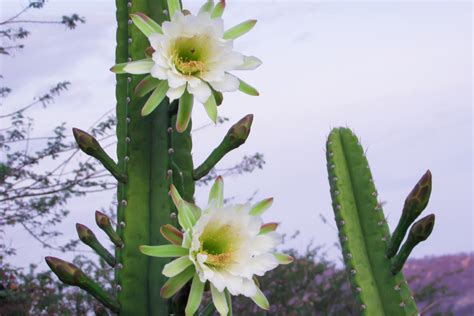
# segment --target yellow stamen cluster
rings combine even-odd
[[[205,70],[206,69],[205,65],[206,64],[201,61],[197,60],[189,60],[187,61],[185,60],[177,54],[175,54],[174,63],[178,71],[185,75],[191,76],[192,75],[198,75],[202,74]]]

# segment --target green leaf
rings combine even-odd
[[[283,253],[273,253],[274,256],[277,260],[279,264],[286,265],[291,263],[295,260],[294,259],[293,257]]]
[[[171,185],[170,191],[173,202],[178,210],[178,220],[182,228],[186,230],[191,230],[194,225],[199,217],[195,217],[196,210],[191,207],[191,203],[188,202],[183,199],[174,185]]]
[[[220,292],[216,289],[212,283],[210,285],[212,298],[214,305],[219,313],[222,315],[227,315],[229,311],[228,308],[226,298],[224,292]]]
[[[254,216],[259,216],[265,212],[268,208],[270,208],[273,203],[273,198],[270,198],[263,200],[254,205],[249,212],[249,215]]]
[[[185,131],[188,126],[191,116],[193,104],[193,96],[190,94],[185,90],[179,101],[179,105],[177,117],[176,126],[177,131],[181,133]]]
[[[216,310],[214,304],[211,302],[206,305],[206,306],[199,315],[200,316],[213,316]]]
[[[279,224],[280,223],[271,222],[270,223],[266,223],[261,226],[259,234],[262,235],[263,235],[276,230]]]
[[[208,13],[213,9],[214,5],[214,1],[212,0],[208,0],[207,2],[202,5],[199,11],[199,13],[203,13],[207,12]]]
[[[224,198],[224,187],[223,178],[220,176],[218,176],[215,181],[210,191],[208,200],[208,204],[217,207],[221,207],[223,206]]]
[[[158,86],[161,81],[160,80],[155,78],[150,75],[148,75],[137,84],[135,88],[134,92],[137,96],[142,97],[149,93],[150,92]]]
[[[163,80],[158,85],[153,92],[146,102],[141,111],[141,116],[146,116],[153,112],[161,103],[164,99],[169,88],[168,85],[167,81]]]
[[[220,106],[222,104],[223,100],[223,96],[222,92],[221,92],[214,90],[211,86],[212,93],[215,99],[217,106]]]
[[[241,23],[231,28],[224,33],[223,38],[227,40],[232,40],[237,38],[245,34],[251,30],[256,24],[258,20],[248,20],[246,21]]]
[[[172,296],[182,288],[193,276],[196,272],[194,266],[192,265],[185,269],[184,271],[177,275],[171,278],[165,283],[161,289],[160,293],[163,298],[169,298]]]
[[[215,123],[217,122],[217,105],[216,100],[213,94],[211,94],[208,100],[204,103],[204,107],[210,119]]]
[[[239,78],[240,83],[239,88],[240,91],[246,94],[253,96],[259,96],[259,92],[253,87],[247,83],[240,79]]]
[[[133,22],[142,33],[147,37],[155,33],[161,34],[163,33],[160,25],[150,18],[143,13],[139,12],[138,12],[134,14],[130,14],[130,16]]]
[[[168,8],[170,19],[172,19],[176,12],[177,12],[181,11],[181,7],[180,2],[179,0],[167,0]]]
[[[224,12],[225,6],[225,0],[221,0],[220,2],[216,4],[216,5],[212,11],[211,14],[211,18],[218,18],[222,16]]]
[[[225,298],[226,296],[226,301],[228,308],[228,316],[232,316],[233,312],[232,309],[232,299],[230,293],[227,288],[224,290]]]
[[[269,303],[267,299],[261,290],[257,287],[257,293],[251,298],[255,303],[257,305],[261,308],[267,310],[269,309]]]
[[[150,73],[152,67],[153,67],[154,63],[152,59],[147,58],[142,60],[134,61],[126,63],[117,64],[113,66],[110,70],[115,73],[118,74],[128,73],[131,74],[146,74]]]
[[[156,257],[176,257],[185,256],[189,254],[189,249],[176,245],[165,245],[153,246],[143,245],[139,247],[140,252],[141,252],[146,255]]]
[[[204,290],[205,283],[201,282],[197,273],[195,273],[193,278],[191,287],[185,311],[186,316],[187,315],[194,315],[198,309],[200,305],[202,298]]]
[[[165,224],[167,225],[163,225],[160,229],[160,231],[164,238],[171,242],[173,244],[178,245],[182,245],[183,241],[183,233],[180,231],[175,227],[169,224]]]
[[[188,256],[183,256],[177,259],[176,259],[169,263],[165,265],[163,269],[162,274],[168,277],[173,277],[177,275],[183,271],[189,266],[193,264],[191,260],[190,260]]]

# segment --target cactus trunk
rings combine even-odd
[[[118,184],[118,233],[124,243],[123,248],[117,248],[116,254],[119,264],[116,274],[118,298],[122,315],[165,315],[169,313],[170,304],[160,296],[160,288],[165,282],[165,278],[161,273],[163,266],[167,263],[166,259],[146,257],[139,252],[139,246],[145,244],[155,245],[165,243],[159,231],[160,226],[167,224],[177,225],[176,219],[171,218],[173,207],[168,192],[174,177],[179,177],[181,184],[178,188],[186,199],[192,200],[194,189],[194,183],[192,179],[191,140],[189,131],[178,135],[173,129],[175,116],[167,99],[152,113],[144,118],[140,112],[146,98],[135,96],[133,90],[143,76],[117,75],[116,97],[117,101],[117,136],[118,142],[117,153],[119,166],[127,178],[127,182]],[[129,13],[143,12],[161,24],[165,19],[166,1],[134,0],[129,2],[121,0],[116,2],[118,27],[117,34],[116,63],[121,63],[144,58],[144,53],[149,44],[145,36],[133,25],[129,23]],[[172,174],[172,169],[177,169],[178,174]]]

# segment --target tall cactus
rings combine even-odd
[[[431,175],[428,171],[408,196],[400,222],[392,238],[383,211],[382,206],[377,197],[377,193],[364,151],[357,137],[347,128],[335,128],[330,134],[326,145],[327,163],[332,202],[339,233],[340,242],[352,289],[363,315],[418,315],[417,307],[401,269],[409,254],[415,245],[429,236],[434,224],[434,215],[430,215],[420,220],[411,227],[407,240],[399,252],[398,249],[409,227],[427,205],[431,189]]]
[[[144,114],[142,109],[147,99],[142,97],[153,90],[143,86],[143,76],[117,74],[116,79],[117,151],[118,163],[114,162],[91,135],[78,129],[73,130],[76,141],[83,152],[99,160],[118,181],[117,229],[112,228],[109,218],[100,212],[96,212],[96,223],[108,235],[115,246],[115,256],[111,255],[99,242],[91,230],[78,223],[77,228],[80,239],[94,250],[115,269],[115,297],[110,297],[103,288],[72,264],[53,257],[47,257],[46,262],[64,283],[80,287],[95,297],[113,312],[122,315],[184,315],[184,304],[180,300],[187,296],[185,288],[181,295],[177,295],[174,302],[161,298],[160,290],[166,280],[161,272],[168,259],[145,256],[139,252],[139,245],[160,245],[166,242],[160,231],[160,227],[169,224],[177,227],[176,209],[169,195],[170,186],[174,185],[184,200],[193,201],[196,180],[206,175],[225,154],[243,144],[248,136],[253,118],[250,114],[234,125],[219,146],[198,170],[193,170],[191,128],[190,121],[183,130],[177,130],[178,101],[169,102],[169,98],[164,98],[154,111]],[[156,0],[116,0],[117,34],[116,63],[121,64],[145,58],[150,46],[147,37],[132,23],[133,13],[139,13],[139,19],[146,15],[158,23],[169,20],[170,3],[176,6],[176,1]],[[136,94],[136,87],[141,82],[141,92]],[[215,6],[222,11],[224,1]],[[214,91],[216,99],[223,96]],[[214,3],[208,1],[208,6]]]

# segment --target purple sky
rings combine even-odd
[[[249,18],[259,19],[256,28],[236,42],[237,51],[262,58],[264,64],[256,71],[243,73],[242,78],[258,88],[262,96],[255,98],[238,93],[228,94],[219,114],[236,121],[247,113],[255,113],[254,125],[248,142],[221,162],[220,167],[231,166],[243,156],[258,151],[264,153],[267,163],[264,169],[247,176],[226,179],[226,193],[243,202],[258,189],[257,198],[275,197],[274,207],[263,216],[268,220],[282,222],[281,230],[289,234],[299,230],[301,236],[287,245],[303,250],[310,241],[324,245],[330,258],[339,258],[339,252],[333,245],[338,239],[334,228],[325,163],[324,142],[331,127],[347,125],[355,130],[368,150],[367,154],[381,199],[387,202],[385,211],[392,229],[397,222],[405,196],[427,168],[432,171],[434,184],[431,201],[426,212],[436,213],[436,226],[429,240],[415,249],[413,256],[435,255],[473,250],[472,177],[472,7],[471,3],[348,2],[330,3],[326,2],[262,1],[253,4],[229,1],[225,16],[227,28]],[[47,136],[52,125],[64,121],[71,127],[88,128],[101,114],[114,107],[114,75],[108,70],[114,61],[115,29],[113,1],[66,1],[50,0],[36,17],[43,19],[76,12],[87,18],[87,23],[72,32],[59,27],[34,25],[25,50],[17,53],[14,58],[2,57],[2,74],[14,91],[0,110],[7,112],[30,101],[25,96],[38,95],[55,82],[68,79],[74,85],[46,111],[39,107],[31,112],[36,119],[35,136]],[[70,203],[71,216],[61,227],[67,240],[75,236],[74,223],[78,221],[94,227],[94,209],[110,204],[112,194],[93,194]],[[5,237],[19,245],[19,256],[13,259],[16,264],[40,263],[45,255],[58,253],[44,250],[17,227]],[[194,157],[197,165],[218,144],[230,125],[206,129],[194,135]],[[1,16],[8,16],[20,8],[18,1],[2,1]],[[196,106],[193,115],[196,127],[208,122],[202,107]],[[198,188],[197,202],[203,204],[209,188]],[[320,213],[329,220],[330,226],[321,222]],[[197,3],[184,1],[193,11]]]

